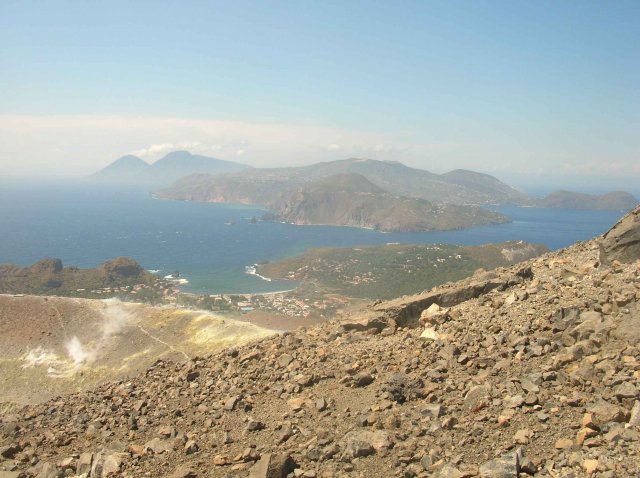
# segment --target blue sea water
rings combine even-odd
[[[266,212],[256,207],[157,200],[146,192],[128,189],[111,189],[83,183],[21,183],[15,182],[0,182],[0,262],[27,266],[45,257],[59,257],[67,266],[94,267],[109,259],[121,256],[133,257],[146,268],[167,275],[177,271],[190,282],[182,287],[185,291],[208,293],[256,293],[288,289],[293,286],[290,282],[266,281],[246,273],[245,267],[263,261],[272,261],[294,255],[312,247],[373,245],[389,243],[445,243],[469,245],[520,239],[534,243],[542,243],[551,249],[558,249],[603,233],[621,217],[622,212],[505,207],[495,209],[514,219],[510,224],[478,227],[460,231],[412,233],[383,233],[355,228],[320,226],[300,226],[259,221],[252,225],[251,217],[259,218]]]

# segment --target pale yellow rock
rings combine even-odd
[[[587,427],[592,428],[594,424],[593,414],[591,413],[585,413],[583,416],[581,423],[583,427]]]
[[[573,440],[565,438],[563,438],[556,441],[555,446],[556,449],[566,449],[572,447],[574,444]]]
[[[529,440],[532,434],[532,432],[528,429],[521,429],[516,432],[514,436],[514,440],[517,444],[521,444],[524,445],[529,443]]]
[[[505,410],[501,412],[501,413],[498,417],[498,423],[501,427],[505,427],[509,425],[510,420],[513,418],[514,414],[515,413],[511,410]]]
[[[231,462],[230,461],[228,457],[224,455],[215,455],[213,459],[213,464],[216,466],[223,466],[227,465]]]
[[[429,327],[426,327],[420,336],[421,339],[426,340],[440,340],[440,335],[433,328]]]
[[[583,444],[587,438],[591,438],[595,436],[597,436],[598,433],[594,430],[590,428],[586,427],[578,431],[576,437],[576,442],[579,444]]]
[[[288,400],[288,405],[293,409],[291,410],[297,411],[303,408],[306,400],[303,398],[293,398]]]
[[[441,309],[439,305],[435,303],[434,303],[427,308],[424,314],[428,317],[434,315],[439,312],[441,311]]]
[[[594,459],[588,459],[583,462],[583,466],[587,474],[593,474],[597,469],[599,464],[598,460]]]

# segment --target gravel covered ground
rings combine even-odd
[[[510,477],[525,476],[578,477],[586,476],[625,477],[640,476],[640,261],[603,262],[595,239],[493,274],[496,287],[448,308],[431,305],[412,320],[389,317],[388,311],[377,320],[362,321],[355,317],[266,338],[256,343],[179,363],[160,360],[134,379],[101,385],[97,389],[25,408],[0,419],[0,478],[39,476],[213,477],[232,476],[277,477],[387,477]],[[473,279],[442,287],[462,298],[473,284]],[[531,275],[514,275],[524,268],[531,268]],[[379,303],[368,314],[382,310]],[[415,298],[402,298],[410,306]]]

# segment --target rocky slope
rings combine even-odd
[[[374,304],[362,314],[310,329],[270,337],[258,343],[179,363],[158,361],[137,378],[104,385],[93,391],[2,415],[2,477],[35,476],[170,476],[175,478],[229,476],[278,477],[501,477],[535,476],[562,477],[632,477],[640,474],[640,266],[638,246],[631,244],[623,263],[606,255],[635,220],[632,216],[602,240],[593,240],[505,269],[499,269],[422,294]]]

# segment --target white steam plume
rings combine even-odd
[[[69,356],[73,361],[76,367],[94,362],[107,341],[113,336],[117,334],[134,319],[134,314],[126,309],[124,305],[116,298],[104,300],[105,308],[102,313],[104,319],[101,325],[101,337],[90,347],[84,346],[80,340],[75,336],[70,339],[65,345]]]

